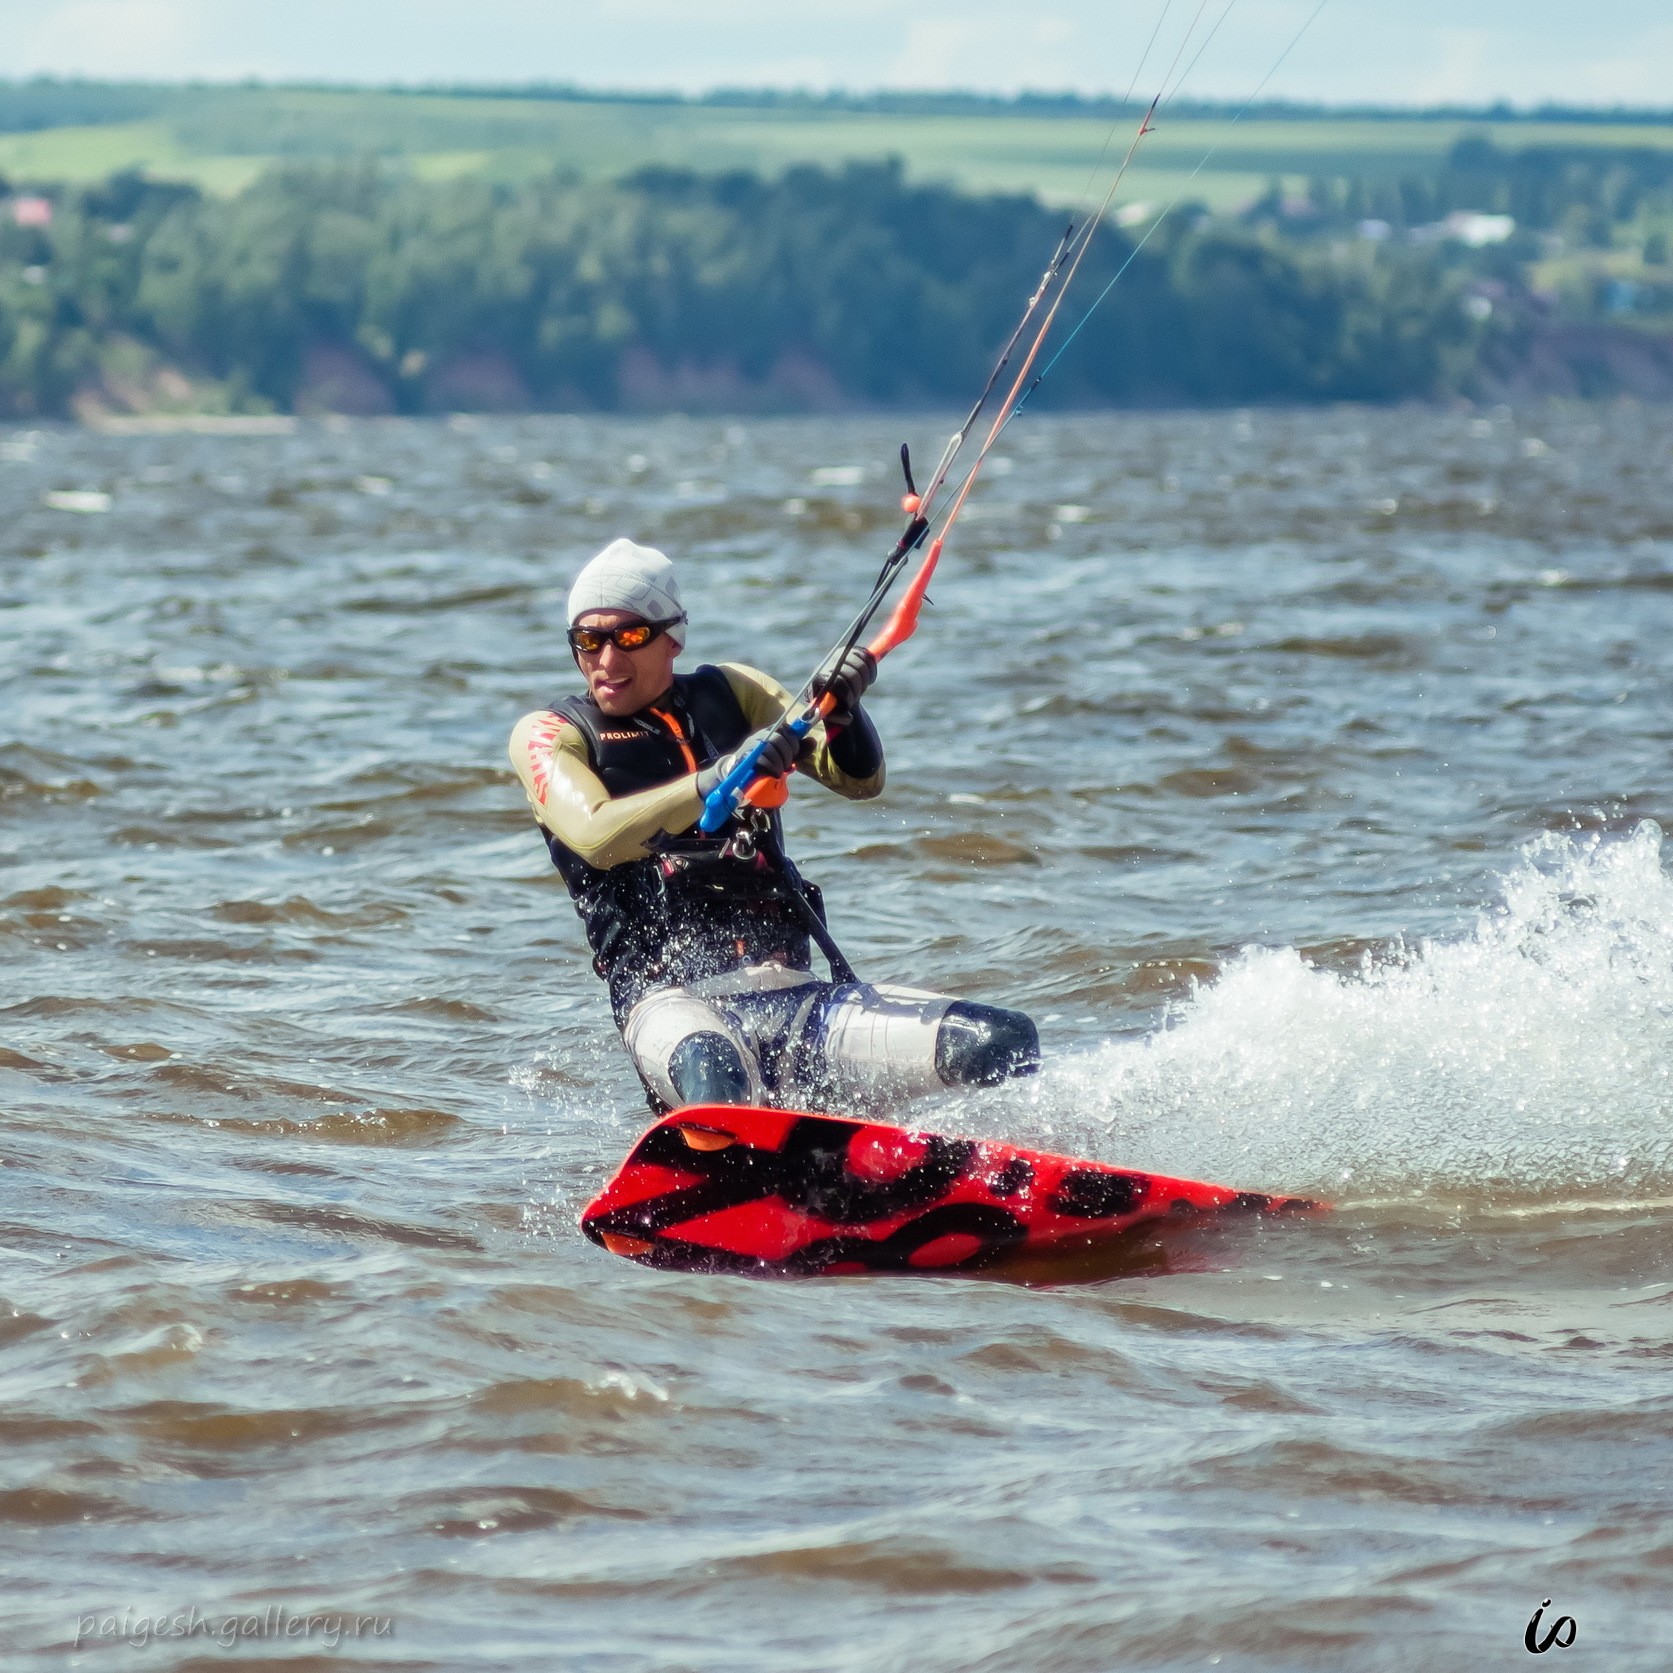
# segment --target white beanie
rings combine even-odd
[[[584,613],[602,610],[629,610],[647,622],[660,623],[680,618],[679,623],[667,629],[669,639],[682,648],[685,642],[684,613],[671,560],[661,551],[618,537],[587,563],[576,578],[568,596],[568,623],[572,628]]]

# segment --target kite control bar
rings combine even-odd
[[[743,800],[765,807],[781,805],[788,791],[782,779],[757,779],[757,766],[769,740],[764,738],[708,793],[698,827],[706,834],[718,833]],[[902,505],[910,520],[882,568],[871,598],[846,634],[835,655],[838,662],[857,643],[876,612],[905,559],[922,540],[930,527],[913,480],[908,446],[901,445],[901,462],[908,489]],[[940,554],[940,536],[932,544],[925,565],[892,614],[882,633],[866,648],[878,661],[913,632],[929,574]],[[784,724],[797,739],[803,738],[835,705],[830,693],[821,693]]]

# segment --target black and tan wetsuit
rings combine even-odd
[[[678,677],[665,697],[630,717],[606,717],[588,697],[570,697],[523,717],[511,733],[510,754],[552,857],[574,899],[625,1041],[654,1106],[667,1107],[702,1101],[872,1105],[953,1084],[990,1083],[1038,1065],[1037,1035],[1026,1016],[911,989],[816,979],[811,968],[810,912],[823,919],[819,895],[784,856],[777,815],[746,814],[709,840],[695,829],[702,807],[696,772],[788,712],[791,695],[768,675],[728,663]],[[885,780],[881,743],[862,709],[841,732],[815,727],[799,769],[846,798],[878,796]]]

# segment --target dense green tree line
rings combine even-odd
[[[972,393],[1062,230],[1061,216],[1027,197],[976,197],[908,183],[895,165],[852,165],[837,171],[794,168],[777,180],[650,171],[611,185],[555,177],[511,187],[474,180],[427,184],[370,167],[283,169],[229,201],[128,178],[57,196],[50,227],[0,222],[0,408],[14,415],[64,412],[77,393],[109,383],[113,358],[143,350],[216,387],[233,406],[289,408],[320,396],[321,364],[347,372],[360,405],[414,411],[483,404],[571,407],[955,403]],[[1126,271],[1041,393],[1058,403],[1374,399],[1435,394],[1453,386],[1471,363],[1472,329],[1441,271],[1419,251],[1307,249],[1199,214],[1174,218],[1140,250],[1114,229],[1099,232],[1078,285],[1082,307],[1126,264]]]
[[[1520,226],[1541,229],[1558,228],[1582,215],[1606,228],[1612,223],[1635,221],[1648,209],[1673,214],[1673,152],[1645,147],[1627,147],[1605,150],[1580,146],[1534,146],[1515,151],[1501,149],[1485,138],[1468,138],[1454,145],[1437,183],[1439,207],[1480,209],[1512,214]]]
[[[1467,136],[1450,147],[1442,167],[1430,173],[1383,180],[1352,178],[1315,180],[1310,194],[1321,218],[1338,222],[1365,216],[1384,217],[1397,227],[1414,227],[1433,222],[1456,210],[1509,214],[1523,231],[1565,231],[1579,243],[1607,246],[1612,227],[1650,215],[1673,216],[1673,151],[1643,146],[1617,147],[1536,145],[1510,151],[1481,136]]]
[[[343,84],[300,81],[228,83],[129,82],[40,76],[0,79],[0,132],[113,122],[258,101],[270,93],[309,90],[422,100],[438,97],[469,100],[486,105],[504,101],[694,107],[892,114],[1053,116],[1137,120],[1147,103],[1110,95],[1020,90],[1012,95],[956,89],[880,89],[867,92],[749,87],[721,88],[698,94],[601,88],[545,81],[516,84],[446,83],[343,88]],[[1183,93],[1168,100],[1171,118],[1309,121],[1384,120],[1396,123],[1490,121],[1498,128],[1545,122],[1597,126],[1667,122],[1668,107],[1571,106],[1550,102],[1531,109],[1461,104],[1423,107],[1330,104],[1274,98],[1253,101],[1201,99]]]

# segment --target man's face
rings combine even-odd
[[[665,694],[673,682],[673,663],[680,650],[671,636],[665,631],[637,650],[625,651],[607,641],[597,653],[576,652],[576,660],[588,684],[589,693],[603,714],[620,717],[635,713]],[[572,625],[606,632],[644,619],[630,611],[616,609],[587,611]]]

